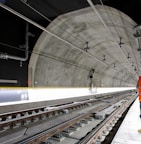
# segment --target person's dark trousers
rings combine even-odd
[[[141,101],[140,103],[140,119],[141,117]]]

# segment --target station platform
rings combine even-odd
[[[140,111],[139,106],[139,102],[138,97],[131,107],[128,112],[120,127],[115,136],[111,144],[141,144],[141,133],[138,132],[138,129],[141,129],[141,119],[139,117]]]
[[[6,113],[10,113],[16,111],[23,111],[29,109],[33,109],[41,107],[46,107],[54,105],[59,105],[67,103],[75,102],[83,100],[94,99],[100,97],[104,95],[114,94],[120,92],[130,91],[134,91],[136,89],[133,87],[124,87],[122,88],[93,88],[92,90],[88,88],[32,88],[24,89],[26,88],[12,89],[6,89],[6,90],[3,88],[0,89],[0,115]],[[27,97],[27,91],[28,93],[28,99],[26,99]],[[3,91],[5,92],[3,96]]]

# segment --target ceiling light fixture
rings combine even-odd
[[[84,49],[87,53],[88,49],[90,49],[89,45],[88,47],[89,42],[87,41],[86,41]]]
[[[103,55],[103,61],[106,61],[106,55]]]
[[[134,71],[137,71],[137,68],[135,66]]]
[[[124,43],[122,41],[122,37],[118,37],[120,38],[119,45],[121,48]]]
[[[129,52],[128,55],[127,59],[129,60],[131,57]]]
[[[114,62],[114,68],[116,68],[116,64]]]

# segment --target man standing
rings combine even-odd
[[[140,75],[138,81],[137,85],[138,91],[138,95],[140,106],[140,119],[141,117],[141,77]]]
[[[140,119],[141,117],[141,76],[139,76],[138,83],[137,82],[138,94],[139,101],[140,109]],[[141,129],[139,129],[138,132],[141,133]]]

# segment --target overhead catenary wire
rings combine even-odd
[[[105,23],[104,21],[96,9],[92,1],[91,0],[87,0],[88,3],[96,14],[97,14],[98,17],[104,26],[112,37],[114,39],[110,31],[108,27]],[[137,73],[134,72],[136,71],[133,70],[131,65],[126,56],[124,53],[115,40],[114,40],[115,42],[115,43],[123,55],[123,56],[130,65],[131,67],[131,71],[132,69],[133,73],[135,73],[136,77],[136,80],[138,78]]]
[[[121,35],[120,34],[119,31],[117,31],[117,27],[114,24],[112,20],[112,17],[110,17],[107,10],[108,8],[106,9],[106,7],[103,7],[103,10],[105,8],[105,10],[107,12],[106,14],[107,14],[107,15],[113,26],[114,27],[115,26],[115,30],[118,36],[120,38]],[[102,0],[100,0],[101,5],[104,5],[104,3],[102,2]],[[129,61],[125,63],[128,64],[130,66],[131,65]],[[113,35],[109,28],[108,29],[109,30],[111,35]],[[104,23],[106,25],[107,28],[107,26],[104,21]],[[122,63],[122,62],[119,62],[119,63]],[[112,12],[110,14],[112,14]],[[127,69],[127,68],[125,67]],[[130,71],[128,70],[128,71]],[[124,52],[123,52],[124,53]],[[136,59],[135,60],[136,60]],[[129,72],[130,73],[130,72]]]
[[[107,26],[101,17],[102,16],[99,16],[99,18],[102,22],[102,24],[107,28],[105,29],[109,28]],[[134,77],[133,73],[131,73],[127,68],[124,70],[128,71],[129,74],[131,74],[133,79],[134,79]],[[104,70],[103,68],[103,72],[108,69],[107,68],[107,66]],[[99,12],[95,11],[93,11],[97,13],[96,14],[98,15],[100,14],[97,14]],[[131,63],[127,62],[129,65],[130,67],[130,64]],[[118,71],[120,72],[120,70],[117,70]],[[110,67],[109,65],[108,68]],[[114,41],[115,43],[115,40]],[[126,56],[125,55],[125,57],[126,57]],[[110,65],[111,65],[111,64],[110,63]],[[115,68],[114,69],[116,70]],[[134,72],[134,71],[133,70],[133,72]]]
[[[47,17],[33,7],[28,3],[23,0],[20,1],[23,3],[28,7],[34,11],[42,17],[51,23],[53,21]],[[61,29],[63,30],[64,29],[56,24],[54,25],[56,25]],[[82,39],[78,39],[77,37],[74,38],[80,41]],[[100,0],[100,1],[102,4],[104,3]],[[66,30],[65,33],[68,33],[69,34]],[[83,43],[85,40],[82,40]],[[68,24],[67,26],[69,26]],[[71,27],[70,26],[70,28],[71,28]],[[74,37],[74,36],[73,35],[73,37]],[[109,66],[108,65],[108,67],[109,67]]]
[[[39,11],[34,8],[24,0],[21,0],[21,2],[27,6],[38,14],[51,23],[52,21],[52,20],[48,18],[41,13]]]
[[[108,66],[108,64],[99,59],[93,55],[87,52],[81,48],[75,45],[64,39],[53,33],[49,31],[45,28],[37,23],[33,21],[19,13],[5,5],[1,3],[0,2],[0,6],[5,9],[21,18],[37,27],[42,30],[46,32],[56,38],[69,45],[73,48],[74,48],[85,54],[90,57],[106,66]],[[116,71],[118,71],[117,69]]]
[[[117,30],[117,28],[114,24],[111,16],[109,16],[107,9],[109,8],[106,9],[106,7],[105,7],[105,11],[107,11],[107,13],[106,13],[113,26],[115,26],[115,30],[118,35],[119,38],[123,36],[121,35],[119,30]],[[131,43],[130,44],[131,47],[130,47],[135,60],[138,67],[139,69],[139,66],[137,62],[137,60],[134,53],[132,49]],[[103,5],[105,4],[101,1],[103,0],[100,0],[101,5]],[[126,31],[127,26],[124,25],[123,28],[124,26],[125,30],[126,32],[127,30]],[[120,18],[123,20],[121,16],[120,14]],[[125,33],[127,33],[127,37],[129,37],[127,32]],[[119,11],[119,13],[120,13],[120,12]],[[111,12],[111,14],[112,14],[112,13]],[[111,31],[111,33],[112,33],[112,32]],[[129,42],[130,42],[130,41],[129,40]]]
[[[42,26],[30,19],[21,14],[7,6],[1,3],[0,2],[0,6],[10,12],[16,15],[26,21],[40,29],[44,31],[52,36],[65,43],[69,45],[73,48],[78,50],[88,56],[92,58],[97,61],[106,66],[108,66],[108,64],[107,64],[98,58],[91,54],[87,52],[81,48],[62,38],[59,36],[51,32]]]
[[[131,66],[130,62],[128,60],[122,49],[121,49],[117,43],[114,39],[110,30],[100,15],[94,5],[92,1],[91,0],[87,0],[87,1],[93,10],[97,15],[98,17],[101,21],[104,26],[112,37],[115,42],[115,43],[120,50],[123,55],[127,61],[130,65]],[[133,71],[132,66],[131,69],[134,73],[135,73],[137,77],[136,78],[138,77],[134,70]]]
[[[21,2],[27,6],[29,8],[35,12],[46,20],[50,23],[53,22],[53,24],[57,26],[58,28],[59,26],[59,30],[60,29],[69,35],[71,35],[71,37],[72,37],[76,40],[81,41],[79,42],[83,43],[87,40],[85,40],[79,36],[79,37],[72,35],[70,32],[66,31],[67,30],[63,27],[57,24],[57,22],[52,20],[40,12],[28,3],[27,1],[21,0]],[[67,23],[63,23],[63,25],[65,25],[69,28],[71,29],[74,27],[70,27],[72,26],[66,24]],[[57,19],[61,20],[60,21],[62,20],[58,17]]]
[[[53,33],[49,31],[40,25],[26,17],[21,14],[17,12],[5,5],[0,3],[0,6],[5,9],[11,12],[21,18],[37,27],[51,35],[56,38],[71,46],[76,49],[85,54],[96,60],[106,66],[108,66],[108,64],[107,64],[101,60],[97,58],[93,55],[80,48],[69,42],[60,37]],[[118,70],[113,69],[113,70],[118,71]]]
[[[59,26],[58,25],[55,21],[53,22],[53,20],[52,20],[43,14],[33,7],[28,3],[23,0],[21,0],[21,2],[31,9],[39,15],[49,22],[50,24],[52,21],[54,24],[55,25],[64,31],[66,31],[64,32],[70,35],[72,33],[67,32],[66,29],[63,28],[65,27]],[[81,37],[73,36],[72,35],[70,36],[75,38],[73,39],[77,39],[77,40],[82,42],[83,43],[87,40],[82,39]],[[71,26],[64,23],[62,23],[71,29],[72,27]],[[60,17],[56,18],[59,19],[59,18]],[[61,20],[60,19],[60,21],[61,21]]]
[[[51,55],[44,52],[44,53],[39,52],[32,50],[34,51],[29,51],[28,49],[28,53],[30,54],[34,54],[47,58],[57,61],[62,62],[67,64],[72,65],[76,67],[78,67],[85,70],[89,71],[89,70],[92,68],[81,64],[79,64],[75,63],[67,60],[59,57],[60,58],[54,57],[56,56],[51,56]],[[6,46],[11,48],[14,49],[25,52],[26,50],[13,46],[5,43],[0,42],[0,45]]]
[[[36,52],[38,51],[29,51],[28,49],[28,53],[30,54],[34,54],[38,55],[42,57],[48,58],[56,61],[59,62],[71,65],[77,67],[78,67],[89,72],[91,69],[91,67],[76,63],[69,61],[65,60],[67,59],[62,59],[49,55],[51,54]],[[27,50],[19,48],[5,43],[0,42],[0,45],[3,45],[11,48],[14,49],[25,52]],[[101,74],[99,73],[95,71],[95,73]],[[121,80],[117,78],[116,78],[114,79]]]

